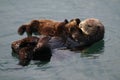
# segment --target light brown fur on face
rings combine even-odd
[[[93,18],[88,18],[90,19],[87,19],[81,22],[79,26],[79,27],[82,31],[84,34],[89,35],[94,35],[100,31],[100,32],[104,33],[104,27],[102,23],[97,19]]]
[[[98,19],[92,18],[88,18],[90,19],[86,19],[82,21],[81,22],[79,25],[79,29],[81,30],[81,34],[82,34],[79,38],[79,42],[84,44],[85,45],[89,45],[94,43],[102,39],[103,39],[104,35],[104,26]]]
[[[75,19],[71,19],[70,22],[68,22],[65,26],[68,30],[69,33],[71,28],[74,28],[78,27],[80,22],[81,22],[80,19],[76,18]]]

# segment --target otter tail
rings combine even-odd
[[[18,28],[18,33],[19,35],[23,35],[26,30],[26,26],[28,25],[23,25]]]

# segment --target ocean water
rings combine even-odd
[[[119,6],[120,2],[119,0],[89,0],[91,1],[85,0],[0,0],[0,80],[53,80],[120,80],[120,29],[119,24],[120,26],[120,10]],[[101,20],[105,27],[105,35],[104,39],[98,42],[86,49],[82,51],[76,51],[78,52],[67,50],[60,50],[56,49],[53,51],[53,55],[50,62],[46,63],[41,63],[33,61],[31,61],[30,65],[25,67],[18,65],[18,59],[12,56],[11,53],[11,42],[25,37],[27,35],[20,36],[17,34],[17,30],[19,26],[34,19],[52,19],[60,21],[62,21],[65,19],[79,18],[83,20],[87,18],[91,18],[92,17],[97,18]]]

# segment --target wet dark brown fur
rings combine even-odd
[[[27,47],[24,47],[19,50],[18,55],[19,61],[19,65],[25,66],[29,65],[29,64],[32,59],[34,52],[33,51],[34,47],[33,46],[29,47],[31,46]]]
[[[47,43],[49,39],[49,37],[45,37],[39,38],[35,37],[31,36],[33,37],[27,37],[17,41],[14,41],[11,45],[12,49],[15,55],[16,54],[17,54],[19,59],[19,64],[23,66],[24,66],[28,65],[31,60],[35,60],[46,61],[50,61],[51,55],[52,57],[52,52],[50,47]]]
[[[31,37],[27,37],[16,41],[12,42],[11,47],[13,52],[17,54],[18,54],[19,50],[24,47],[31,46],[29,45],[34,46],[37,44],[37,43],[39,39],[38,37],[33,36]]]

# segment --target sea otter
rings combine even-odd
[[[104,26],[101,22],[100,20],[93,18],[89,18],[87,19],[86,19],[82,21],[81,22],[79,25],[80,33],[81,31],[81,37],[80,35],[78,39],[80,46],[85,46],[90,45],[104,38],[104,32],[105,34]]]
[[[67,37],[68,36],[72,38],[72,39],[77,40],[76,37],[78,37],[80,33],[79,34],[79,30],[78,27],[80,22],[81,22],[79,18],[73,18],[75,19],[71,19],[69,22],[66,18],[63,22],[60,22],[52,20],[45,19],[37,20],[32,20],[30,23],[24,24],[23,25],[19,27],[18,32],[18,34],[23,35],[24,32],[26,32],[28,36],[32,36],[33,32],[34,34],[36,33],[40,35],[44,35],[54,37],[62,37],[65,42]]]

